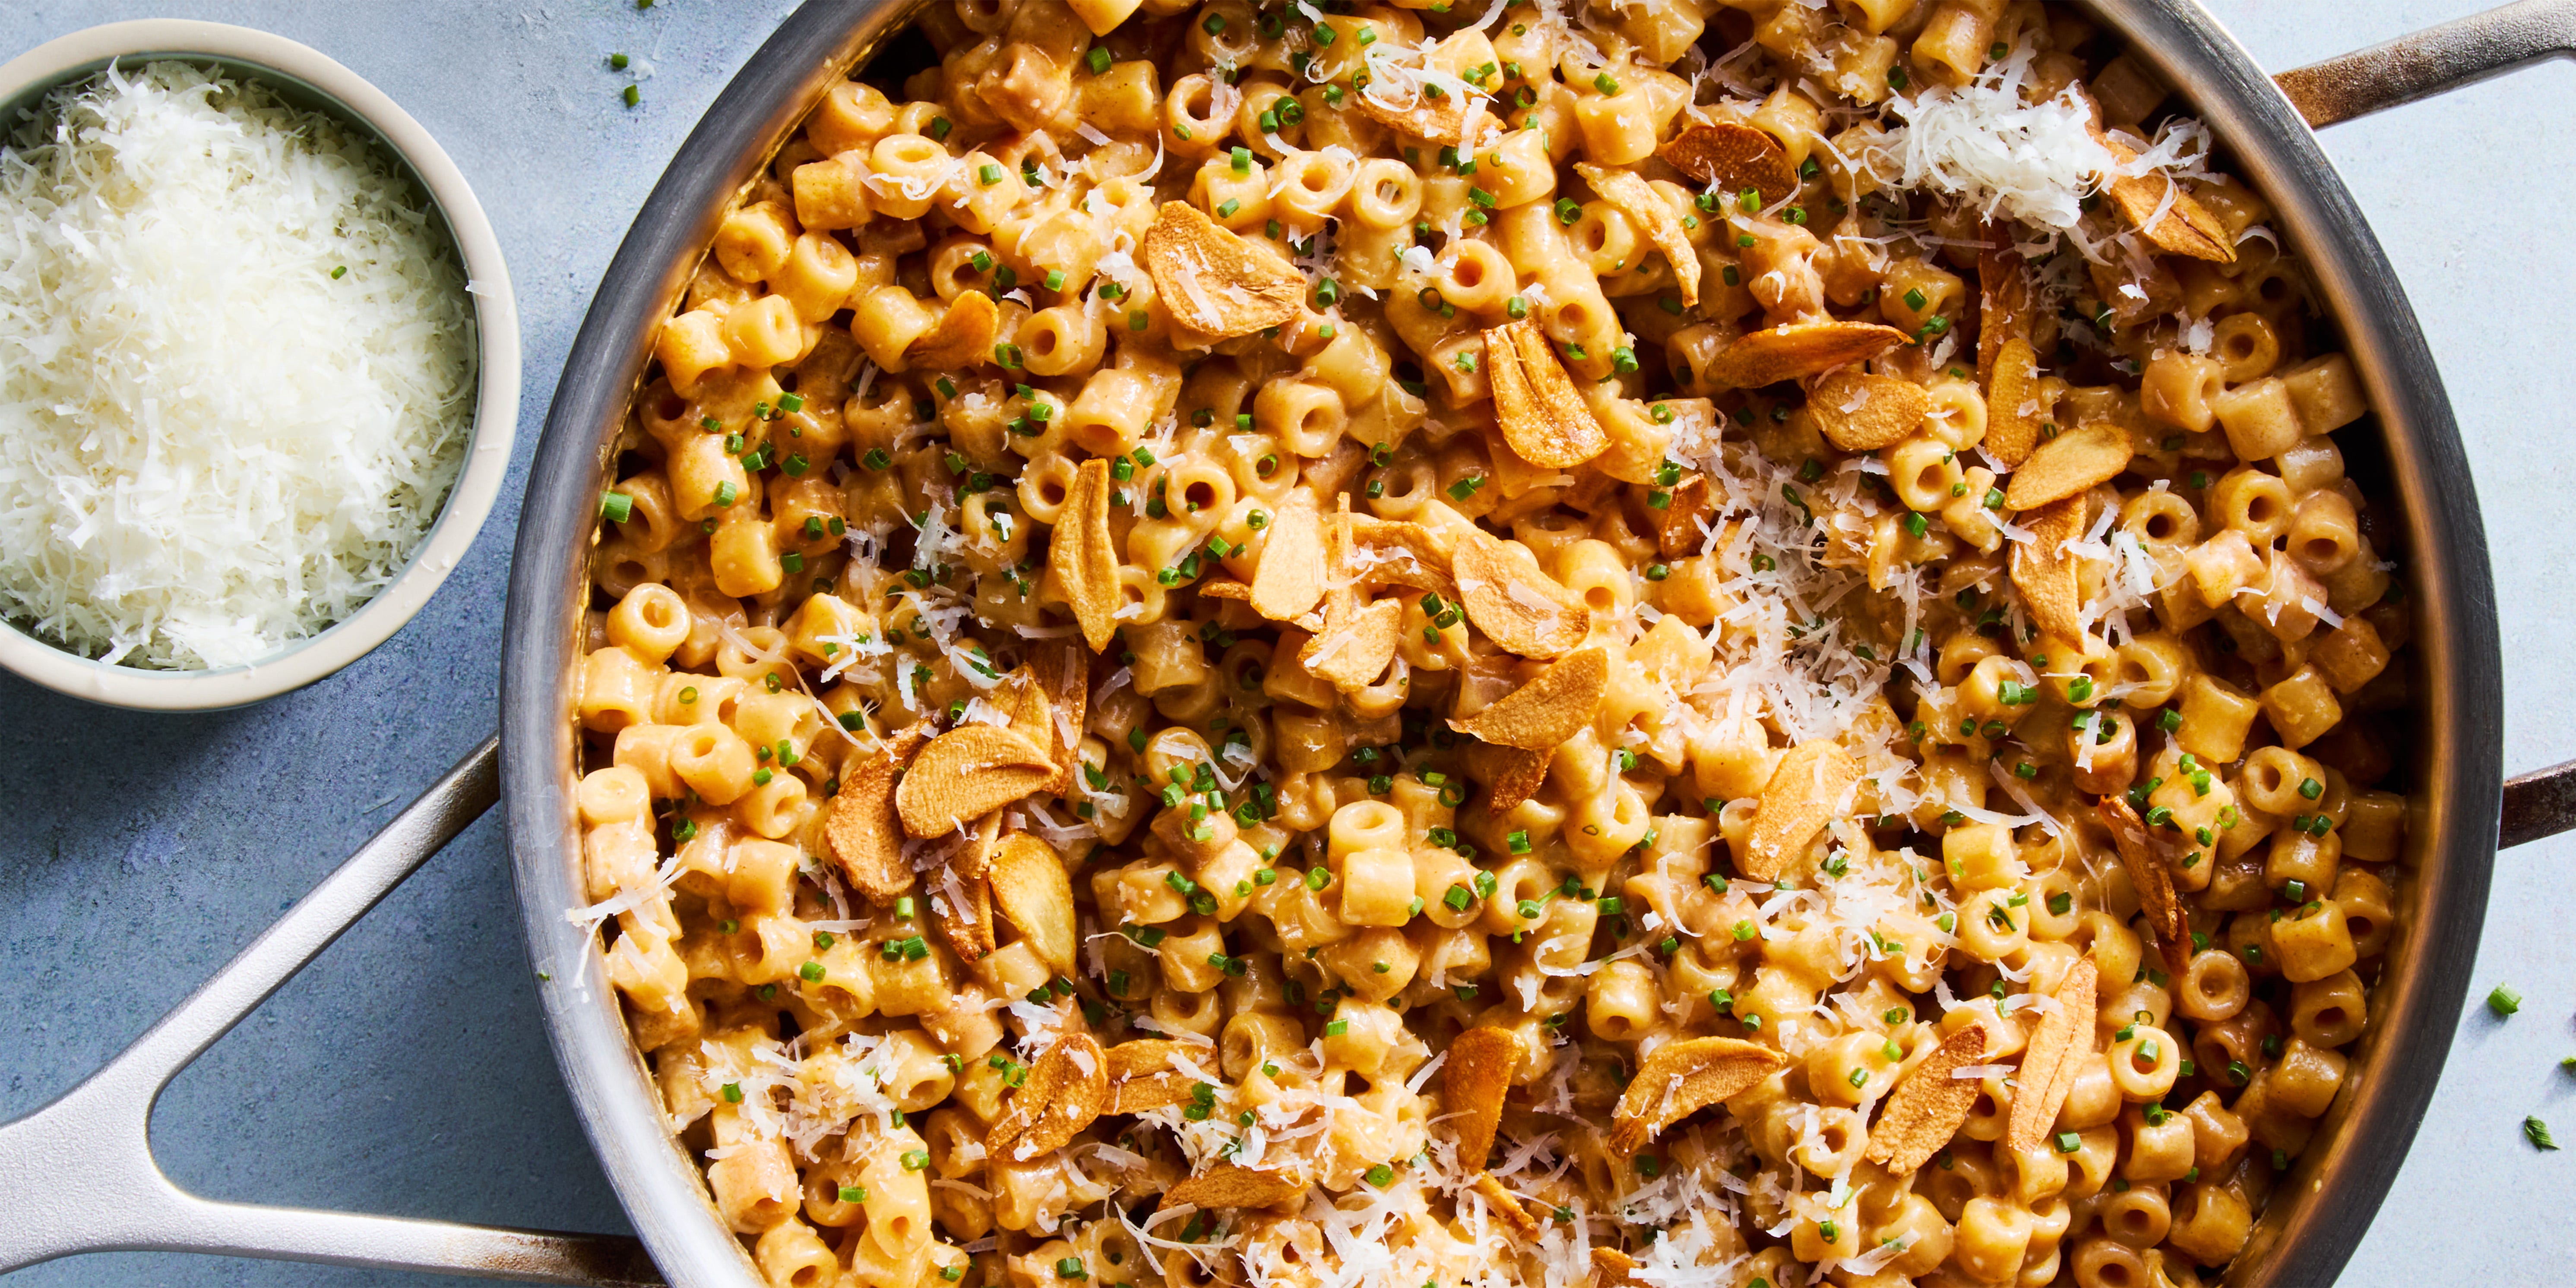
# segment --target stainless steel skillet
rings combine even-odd
[[[613,441],[647,361],[652,336],[709,244],[722,213],[821,93],[909,19],[909,0],[809,0],[764,45],[683,145],[609,269],[560,380],[529,487],[507,613],[501,730],[180,1007],[88,1082],[0,1133],[0,1271],[80,1251],[173,1249],[582,1284],[759,1285],[758,1273],[710,1204],[697,1167],[666,1133],[651,1084],[594,964],[595,942],[562,914],[580,901],[569,693],[586,593],[586,548]],[[2474,958],[2494,851],[2576,826],[2576,762],[2506,782],[2501,779],[2501,683],[2493,582],[2467,465],[2440,381],[2400,283],[2310,130],[2576,49],[2576,0],[2529,0],[2272,79],[2202,10],[2167,0],[2093,0],[2093,7],[2210,125],[2245,175],[2276,205],[2368,385],[2378,417],[2418,624],[2411,747],[2413,885],[2355,1066],[2354,1088],[2268,1209],[2226,1282],[2245,1286],[2331,1283],[2379,1207],[2437,1083]],[[533,968],[567,1088],[642,1241],[208,1202],[177,1190],[151,1161],[146,1123],[159,1088],[496,799],[505,799]]]

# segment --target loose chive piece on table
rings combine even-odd
[[[2517,1012],[2522,999],[2520,994],[2508,986],[2499,985],[2486,997],[2486,1005],[2498,1017],[2509,1017]]]
[[[2554,1151],[2558,1149],[2546,1124],[2536,1116],[2527,1116],[2523,1122],[2523,1133],[2535,1148],[2546,1151]]]

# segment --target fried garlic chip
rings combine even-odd
[[[2085,633],[2082,621],[2077,557],[2064,547],[2081,534],[2086,503],[2082,494],[2058,500],[2021,516],[2032,534],[2031,540],[2012,544],[2009,574],[2030,617],[2045,633],[2067,639],[2081,639]]]
[[[2018,469],[2029,457],[2037,444],[2037,431],[2043,409],[2033,406],[2038,378],[2036,351],[2028,341],[2015,336],[2002,344],[1996,353],[1987,388],[1988,428],[1982,445],[1988,454],[2008,468]]]
[[[1609,675],[1608,652],[1598,647],[1579,650],[1549,665],[1522,687],[1490,704],[1468,719],[1451,721],[1452,728],[1494,745],[1548,752],[1571,738],[1592,720],[1606,692]]]
[[[1534,467],[1565,470],[1598,456],[1610,446],[1609,437],[1575,387],[1559,357],[1536,322],[1526,319],[1485,330],[1486,359],[1498,424],[1511,451]]]
[[[1437,144],[1461,145],[1471,108],[1466,73],[1496,60],[1490,38],[1472,27],[1443,38],[1424,59],[1426,69],[1440,76],[1439,88],[1418,88],[1411,103],[1399,106],[1365,90],[1351,100],[1360,114],[1382,126]]]
[[[1979,292],[1978,379],[1990,382],[2003,345],[2018,338],[2028,348],[2031,331],[2031,288],[2024,258],[2015,247],[2010,226],[1990,220],[1981,228],[1979,240],[1987,244],[1980,251],[1978,266]]]
[[[2137,163],[2139,154],[2097,129],[2093,136],[2113,157],[2113,166],[2104,174],[2104,191],[2129,224],[2140,231],[2159,251],[2219,263],[2233,263],[2237,257],[2225,227],[2174,178],[2122,173]]]
[[[1109,528],[1110,480],[1108,462],[1094,457],[1081,463],[1063,504],[1048,555],[1048,570],[1073,610],[1087,646],[1096,653],[1106,648],[1116,629],[1115,613],[1125,596],[1118,577],[1118,556]]]
[[[1044,751],[1061,767],[1061,757],[1057,754],[1061,737],[1053,713],[1053,700],[1046,688],[1040,685],[1030,669],[1025,667],[1006,678],[1002,690],[1011,713],[1010,729]]]
[[[2031,510],[2080,493],[2116,477],[2126,469],[2135,454],[2127,432],[2108,421],[2094,421],[2074,427],[2037,446],[2013,475],[2006,491],[2005,506],[2016,511]]]
[[[990,296],[980,291],[963,291],[951,302],[935,328],[913,341],[904,353],[905,366],[917,370],[940,371],[967,367],[987,359],[995,341],[1000,320],[999,310]]]
[[[1916,1064],[1895,1087],[1870,1134],[1866,1157],[1895,1175],[1917,1170],[1949,1143],[1972,1110],[1981,1088],[1978,1081],[1952,1077],[1955,1070],[1980,1060],[1987,1044],[1982,1025],[1972,1022],[1949,1034],[1939,1047]]]
[[[1784,1065],[1785,1055],[1759,1043],[1724,1037],[1694,1037],[1666,1042],[1647,1055],[1615,1107],[1610,1145],[1620,1156],[1632,1155],[1663,1130],[1697,1110],[1741,1094]]]
[[[1661,158],[1702,185],[1716,185],[1721,192],[1736,193],[1750,188],[1758,192],[1765,204],[1777,202],[1795,191],[1799,182],[1796,168],[1780,141],[1761,129],[1737,122],[1723,122],[1688,127],[1660,149]]]
[[[1692,474],[1672,488],[1667,506],[1657,513],[1657,551],[1668,561],[1699,554],[1707,537],[1715,514],[1705,475]]]
[[[1920,385],[1908,380],[1846,369],[1827,374],[1811,391],[1806,405],[1823,435],[1837,447],[1847,452],[1870,452],[1896,444],[1915,431],[1930,408],[1930,394]]]
[[[1573,650],[1589,636],[1590,614],[1583,601],[1541,570],[1528,548],[1469,529],[1467,542],[1456,551],[1452,566],[1466,615],[1472,624],[1505,651],[1529,658],[1553,659]]]
[[[1290,322],[1300,314],[1307,289],[1307,280],[1276,256],[1219,225],[1185,201],[1167,201],[1141,241],[1141,256],[1162,305],[1183,326],[1214,341],[1245,335]]]
[[[2078,958],[2052,995],[2057,1005],[2043,1016],[2021,1060],[2005,1142],[2016,1151],[2042,1148],[2091,1049],[2095,1028],[2097,969],[2090,957]]]
[[[991,900],[987,883],[979,878],[961,878],[962,901],[945,894],[934,894],[931,899],[934,918],[943,939],[962,962],[972,964],[990,956],[996,949]]]
[[[988,870],[989,862],[999,842],[1002,812],[998,808],[985,816],[975,827],[970,844],[958,850],[948,861],[948,866],[962,877],[980,881]]]
[[[1322,601],[1325,588],[1325,556],[1321,519],[1312,492],[1299,488],[1279,506],[1267,530],[1250,585],[1249,602],[1254,610],[1272,621],[1293,621],[1314,609]]]
[[[1400,642],[1404,606],[1400,600],[1388,598],[1328,613],[1325,630],[1311,637],[1300,651],[1299,662],[1308,670],[1348,694],[1367,687],[1385,673]]]
[[[1088,656],[1069,642],[1030,641],[1028,645],[1028,668],[1036,691],[1046,697],[1048,720],[1044,734],[1031,740],[1048,749],[1058,768],[1055,778],[1042,791],[1046,794],[1062,794],[1072,789],[1080,766],[1078,743],[1083,729],[1087,727],[1089,687]]]
[[[1591,1251],[1593,1273],[1589,1282],[1590,1288],[1629,1288],[1640,1283],[1634,1273],[1638,1264],[1634,1258],[1621,1251],[1603,1246],[1594,1246]]]
[[[895,791],[895,804],[905,830],[918,839],[954,832],[965,820],[978,819],[1039,790],[1056,775],[1053,760],[1046,752],[1007,728],[981,724],[965,726],[935,738],[916,756]]]
[[[1497,814],[1506,812],[1534,796],[1545,779],[1550,762],[1550,753],[1474,742],[1465,747],[1466,766],[1470,777],[1485,786],[1489,796],[1488,808]]]
[[[2171,868],[2157,850],[2148,830],[2125,798],[2115,795],[2098,800],[2095,811],[2110,833],[2169,974],[2176,977],[2183,975],[2190,955],[2188,918],[2174,886]]]
[[[1085,1033],[1068,1033],[1058,1038],[1033,1064],[1026,1081],[989,1130],[986,1145],[991,1156],[1013,1162],[1025,1162],[1060,1150],[1102,1113],[1109,1100],[1109,1062],[1097,1040]]]
[[[1025,938],[1039,959],[1057,974],[1069,976],[1076,966],[1076,907],[1070,879],[1057,852],[1039,837],[1019,832],[1003,840],[995,851],[986,875],[995,906]]]
[[[1307,1191],[1307,1179],[1293,1172],[1248,1168],[1231,1164],[1221,1164],[1183,1179],[1164,1194],[1161,1203],[1166,1206],[1184,1205],[1219,1209],[1279,1207],[1302,1199]]]
[[[1522,1039],[1512,1031],[1494,1025],[1469,1028],[1451,1042],[1442,1072],[1442,1103],[1446,1113],[1455,1115],[1460,1165],[1481,1168],[1490,1151],[1511,1082],[1527,1053]]]
[[[899,768],[928,738],[927,726],[917,724],[888,738],[886,747],[860,757],[844,772],[840,792],[831,799],[825,835],[834,861],[849,884],[871,902],[884,906],[913,888],[915,877],[903,856],[895,798]]]
[[[1111,1113],[1138,1114],[1191,1099],[1193,1079],[1175,1069],[1174,1058],[1190,1053],[1194,1044],[1168,1039],[1135,1039],[1108,1048],[1107,1057],[1112,1096]],[[1201,1043],[1196,1057],[1203,1060],[1213,1056]]]
[[[1860,776],[1858,762],[1832,741],[1817,739],[1796,745],[1783,756],[1759,796],[1752,829],[1739,865],[1744,875],[1760,880],[1775,880],[1799,856],[1836,813]]]
[[[1718,387],[1757,388],[1786,380],[1800,379],[1874,358],[1906,340],[1905,333],[1881,324],[1853,321],[1795,322],[1749,333],[1736,340],[1709,363],[1703,377]]]
[[[1395,585],[1430,591],[1454,599],[1456,587],[1451,569],[1451,545],[1432,529],[1415,522],[1383,519],[1360,512],[1349,515],[1351,552],[1359,566],[1358,576],[1369,585]]]

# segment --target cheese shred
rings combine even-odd
[[[0,147],[0,615],[51,643],[113,664],[176,669],[220,668],[259,660],[350,615],[394,579],[424,538],[462,465],[473,407],[475,334],[466,278],[424,198],[375,141],[327,116],[288,107],[263,87],[171,61],[103,74],[58,91]]]

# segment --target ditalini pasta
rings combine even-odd
[[[834,89],[725,220],[638,394],[595,550],[579,805],[605,971],[718,1207],[780,1288],[1624,1285],[2189,1285],[2238,1255],[2267,1196],[2335,1104],[2397,907],[2405,810],[2379,716],[2403,704],[2407,610],[2332,434],[2368,410],[2255,193],[2211,166],[2208,135],[2081,16],[2026,0],[1249,7],[1243,0],[955,0],[918,17],[936,61]]]

